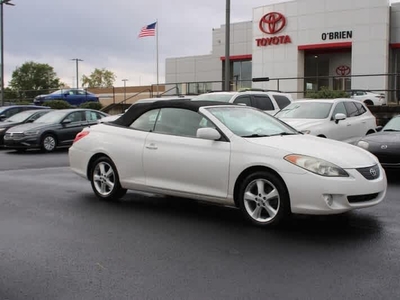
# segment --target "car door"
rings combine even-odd
[[[362,103],[358,102],[354,102],[354,103],[358,110],[358,115],[355,117],[360,125],[360,129],[358,133],[357,137],[362,137],[366,135],[370,130],[375,130],[376,124],[376,120],[374,116],[369,114],[367,109]]]
[[[81,104],[79,99],[80,99],[75,90],[67,90],[69,91],[65,91],[65,101],[67,101],[70,105],[75,106],[79,106]]]
[[[344,103],[347,113],[348,118],[344,121],[347,121],[346,139],[344,141],[348,142],[352,142],[357,139],[357,137],[363,136],[364,135],[360,133],[363,132],[363,126],[362,121],[359,116],[359,112],[357,107],[353,101],[346,101]]]
[[[341,141],[344,141],[351,138],[352,135],[351,130],[351,126],[350,122],[348,118],[348,113],[346,109],[345,104],[344,102],[339,102],[334,106],[329,125],[326,135],[329,138]],[[343,113],[342,114],[346,115],[346,119],[336,122],[334,119],[335,115],[339,113]]]
[[[61,122],[61,128],[59,129],[58,136],[58,141],[60,145],[64,145],[71,144],[76,136],[83,128],[87,126],[84,111],[79,110],[79,111],[72,112],[67,115]]]
[[[153,132],[149,133],[146,140],[143,156],[143,161],[146,179],[146,185],[152,187],[160,189],[177,191],[192,194],[200,194],[218,198],[226,198],[228,190],[228,177],[230,157],[230,143],[227,141],[216,141],[201,139],[196,137],[197,129],[201,127],[213,127],[213,124],[199,113],[189,110],[178,108],[162,108],[158,116],[156,124]]]

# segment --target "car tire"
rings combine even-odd
[[[91,168],[90,175],[90,179],[92,188],[95,194],[99,199],[104,200],[111,201],[115,201],[123,197],[126,193],[127,189],[122,188],[119,180],[119,176],[116,167],[110,158],[103,156],[94,161]]]
[[[56,137],[52,134],[46,134],[42,137],[41,142],[41,147],[42,151],[47,152],[53,152],[57,147],[57,141]]]
[[[372,100],[367,99],[367,100],[364,101],[364,104],[368,106],[373,106],[374,104]]]
[[[262,171],[251,174],[245,178],[240,187],[238,196],[239,198],[239,206],[246,220],[257,226],[266,227],[274,227],[282,223],[290,214],[290,201],[288,192],[284,183],[279,177],[269,172]]]

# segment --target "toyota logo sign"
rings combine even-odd
[[[370,174],[374,177],[378,176],[377,175],[377,171],[375,169],[371,168],[370,170]]]
[[[282,14],[278,12],[272,12],[267,14],[262,17],[259,23],[259,27],[261,31],[267,34],[276,34],[278,33],[285,27],[286,23],[286,19],[283,14]]]
[[[341,65],[336,68],[336,74],[340,76],[345,76],[349,75],[351,71],[350,67],[345,65]]]
[[[270,12],[265,15],[260,19],[259,24],[259,28],[263,33],[271,35],[275,35],[283,30],[287,23],[286,19],[284,15],[278,12]],[[289,35],[282,35],[278,36],[275,36],[263,38],[257,38],[256,43],[258,47],[263,46],[263,47],[268,46],[276,45],[285,44],[291,43],[291,39]]]

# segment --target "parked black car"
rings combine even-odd
[[[12,105],[8,106],[4,106],[0,107],[0,122],[14,115],[23,111],[29,110],[44,109],[49,109],[50,107],[43,106],[29,105]]]
[[[6,131],[11,128],[15,126],[27,123],[31,123],[45,114],[51,111],[51,109],[40,109],[38,110],[31,110],[23,111],[14,115],[9,118],[6,119],[2,122],[0,122],[0,145],[3,145],[4,137]]]
[[[387,169],[392,168],[400,168],[400,115],[397,115],[390,120],[378,133],[371,134],[366,136],[356,143],[358,144],[356,145],[369,151],[376,156],[379,160],[382,166]]]
[[[12,149],[23,150],[31,148],[39,148],[46,152],[52,152],[58,147],[68,147],[72,144],[75,137],[82,129],[90,125],[96,124],[100,118],[107,116],[108,115],[100,111],[89,109],[63,109],[61,110],[54,110],[37,119],[32,123],[25,124],[16,126],[6,131],[4,138],[4,147]]]

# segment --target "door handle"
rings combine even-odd
[[[146,145],[146,148],[148,149],[155,150],[159,148],[153,143]]]

